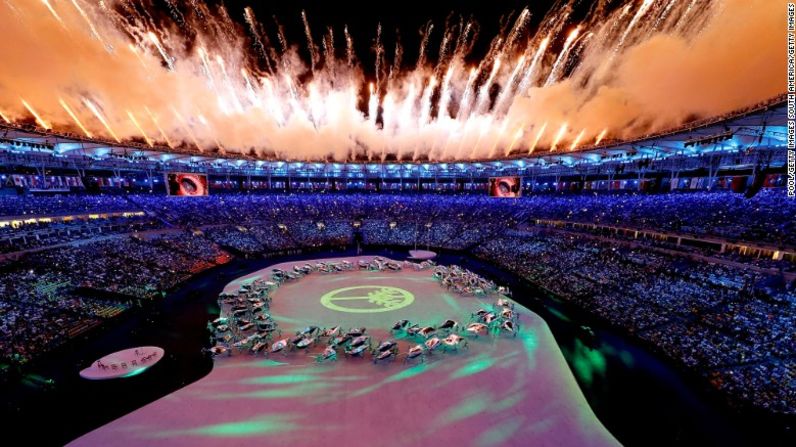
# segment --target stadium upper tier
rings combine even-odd
[[[675,163],[683,169],[696,168],[689,160],[706,156],[719,161],[718,166],[759,164],[760,156],[764,156],[766,167],[779,167],[785,164],[785,152],[777,150],[785,146],[787,109],[784,95],[723,116],[690,122],[678,128],[628,141],[606,141],[598,145],[586,145],[570,150],[566,146],[553,151],[549,148],[516,148],[508,157],[494,160],[399,160],[391,159],[379,160],[355,157],[345,162],[326,160],[282,160],[261,158],[253,151],[212,150],[203,151],[183,145],[173,148],[127,141],[122,144],[39,128],[32,125],[0,124],[0,164],[50,168],[69,166],[88,169],[184,171],[223,174],[267,175],[304,177],[313,176],[418,178],[427,177],[487,177],[497,175],[564,175],[598,169],[602,167],[650,160],[659,163]]]

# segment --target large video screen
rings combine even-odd
[[[166,173],[167,190],[169,195],[174,196],[207,196],[209,192],[207,176],[203,174],[185,173]]]
[[[493,197],[508,198],[516,198],[521,196],[521,177],[495,177],[489,179],[489,195]]]

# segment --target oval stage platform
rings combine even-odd
[[[144,347],[131,348],[109,354],[94,362],[88,367],[80,371],[80,376],[89,380],[104,380],[108,379],[132,377],[142,373],[162,359],[165,351],[162,348],[153,346],[142,346]]]
[[[426,250],[409,250],[410,259],[420,261],[434,259],[437,255],[437,253],[432,251]]]
[[[468,350],[432,353],[424,363],[404,363],[402,355],[391,363],[375,364],[367,358],[345,358],[341,353],[337,362],[319,364],[305,351],[254,356],[246,354],[218,357],[210,375],[73,441],[72,446],[182,446],[384,446],[602,446],[619,445],[590,409],[544,320],[518,305],[521,327],[518,337],[483,336],[469,340]],[[467,323],[472,312],[494,304],[498,296],[480,298],[455,295],[442,288],[429,271],[405,270],[398,272],[349,271],[335,274],[312,273],[296,281],[284,283],[272,294],[271,313],[286,337],[307,325],[365,327],[375,342],[392,337],[389,330],[400,318],[424,325],[436,325],[448,318]],[[384,306],[359,296],[371,288],[400,290],[401,302]],[[258,278],[268,278],[273,268],[292,269],[293,262],[269,267],[231,282],[224,291],[233,291]],[[405,353],[410,341],[398,339],[400,352]]]

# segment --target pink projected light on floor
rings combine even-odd
[[[307,325],[354,327],[365,326],[376,344],[387,339],[397,340],[400,354],[394,361],[375,364],[368,358],[344,358],[341,352],[338,361],[317,363],[314,352],[298,351],[257,356],[244,353],[218,357],[211,373],[202,379],[73,441],[72,446],[114,445],[119,446],[242,446],[265,445],[299,447],[308,446],[407,446],[411,445],[486,446],[614,446],[618,443],[592,412],[545,321],[519,305],[521,330],[517,336],[492,336],[468,337],[468,348],[448,352],[436,351],[426,356],[425,362],[403,361],[409,347],[417,341],[389,331],[395,322],[404,318],[421,325],[436,325],[449,318],[465,323],[475,310],[493,305],[500,296],[480,297],[456,295],[441,287],[429,271],[406,269],[396,272],[349,271],[332,274],[312,273],[296,281],[284,283],[272,293],[271,314],[286,338]],[[322,305],[322,298],[356,292],[337,292],[368,286],[402,290],[415,297],[410,304],[388,311],[362,313],[341,311]],[[294,264],[286,263],[266,268],[232,282],[224,290],[229,293],[258,278],[268,280],[273,267],[291,270]],[[337,302],[337,306],[355,306],[350,300]],[[360,258],[348,258],[354,265]]]

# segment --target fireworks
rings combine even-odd
[[[159,124],[157,119],[155,115],[151,111],[148,107],[145,107],[145,111],[150,118],[152,122],[159,132],[163,140],[170,148],[174,147],[173,143],[170,140]]]
[[[203,152],[239,151],[264,157],[304,160],[441,160],[478,159],[531,154],[542,149],[551,153],[562,147],[572,151],[599,145],[609,133],[613,141],[681,124],[685,116],[726,111],[780,93],[770,86],[729,102],[724,98],[711,107],[691,95],[669,113],[647,99],[649,78],[642,62],[667,56],[653,51],[662,42],[678,48],[700,48],[701,39],[712,39],[711,26],[722,28],[720,14],[750,11],[745,0],[626,0],[592,8],[584,17],[572,18],[577,1],[563,0],[546,15],[522,9],[491,40],[483,57],[471,55],[480,28],[475,22],[453,19],[443,27],[428,21],[422,28],[416,59],[404,64],[404,49],[398,37],[390,57],[384,47],[389,30],[373,23],[374,67],[364,67],[357,56],[357,45],[347,27],[321,29],[306,12],[292,18],[302,24],[303,42],[289,42],[277,20],[260,22],[250,7],[240,11],[240,23],[233,21],[225,7],[167,1],[165,13],[146,2],[38,1],[7,0],[0,4],[0,23],[11,37],[0,45],[4,66],[0,71],[0,118],[7,122],[34,120],[40,127],[82,131],[88,138],[108,136],[118,142],[143,138],[149,146],[183,147]],[[647,44],[653,46],[648,60],[638,55]],[[764,0],[758,0],[761,11],[771,9]],[[30,46],[30,56],[18,50]]]
[[[60,25],[66,28],[66,26],[63,20],[62,19],[50,3],[49,0],[41,0],[51,14],[57,21]]]
[[[93,138],[93,134],[84,126],[77,116],[71,109],[65,101],[61,98],[59,98],[59,102],[63,108],[65,110],[75,123],[83,132],[88,138]]]
[[[587,129],[583,129],[577,136],[573,142],[572,143],[569,150],[574,151],[579,145]]]
[[[548,123],[546,121],[540,128],[528,152],[528,155],[531,155],[535,150],[543,135]]]
[[[174,69],[173,63],[170,56],[166,52],[155,33],[150,31],[146,34],[148,38],[155,47],[165,63],[166,63],[169,69],[172,70]]]
[[[562,140],[567,130],[567,124],[566,122],[561,125],[561,126],[552,143],[550,147],[550,152],[553,152],[557,150],[557,146]]]
[[[129,118],[134,125],[139,131],[141,135],[149,146],[152,147],[153,145],[152,141],[140,125],[133,114],[128,109],[127,114]]]
[[[600,144],[605,137],[607,133],[608,129],[603,129],[600,133],[595,140],[595,141],[594,145],[597,146]]]
[[[88,99],[83,98],[83,102],[84,104],[102,124],[112,138],[118,142],[122,142],[110,126],[105,118],[94,103]]]
[[[38,125],[46,129],[51,129],[52,127],[48,122],[44,121],[41,117],[25,99],[21,99],[22,104],[35,119]]]

